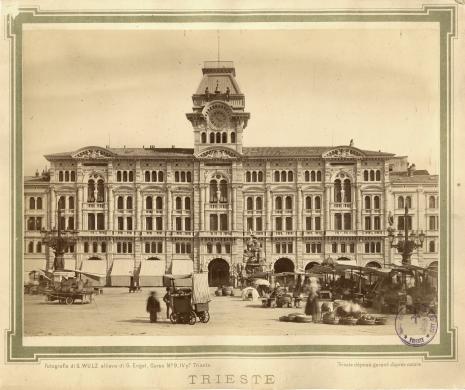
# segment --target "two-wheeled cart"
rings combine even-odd
[[[77,299],[82,303],[90,303],[92,300],[93,291],[83,291],[77,292],[79,291],[70,292],[54,291],[50,291],[46,293],[46,300],[50,302],[57,301],[62,304],[72,305]]]

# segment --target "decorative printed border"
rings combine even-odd
[[[67,358],[91,359],[96,358],[132,358],[245,357],[300,357],[304,356],[341,357],[387,357],[391,358],[418,357],[428,360],[455,360],[457,355],[457,333],[452,323],[452,234],[451,147],[452,100],[452,39],[456,33],[456,5],[444,6],[425,6],[421,9],[405,10],[383,10],[253,11],[230,11],[94,12],[41,11],[37,8],[21,8],[16,16],[7,15],[7,35],[10,40],[11,125],[11,213],[10,227],[11,267],[10,330],[6,331],[7,362],[36,362],[40,359]],[[216,346],[212,345],[194,346],[127,346],[29,347],[23,345],[23,296],[22,275],[23,231],[22,118],[22,54],[23,28],[25,24],[52,23],[155,23],[168,25],[172,23],[253,23],[257,22],[292,23],[312,22],[317,23],[346,22],[430,22],[439,24],[440,53],[438,59],[440,63],[440,213],[440,282],[439,303],[440,313],[439,328],[440,344],[429,344],[416,349],[402,344],[385,346],[367,345],[354,346],[336,345],[246,345]]]

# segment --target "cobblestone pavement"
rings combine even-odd
[[[259,335],[395,335],[394,324],[394,316],[390,316],[387,325],[362,326],[332,325],[323,324],[279,322],[279,317],[290,313],[303,312],[304,308],[262,308],[260,302],[242,301],[240,297],[218,297],[212,294],[210,305],[210,322],[206,324],[198,323],[193,326],[178,324],[171,324],[166,318],[166,310],[162,300],[164,288],[145,288],[139,293],[128,293],[128,288],[104,288],[103,294],[96,295],[93,303],[67,305],[46,302],[44,295],[24,295],[24,331],[26,336],[79,336],[172,335],[242,335],[246,336]],[[145,309],[146,299],[151,290],[156,290],[162,307],[158,324],[151,324]]]

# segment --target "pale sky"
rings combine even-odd
[[[361,25],[341,28],[311,28],[303,30],[221,30],[221,60],[234,60],[237,80],[246,98],[246,109],[252,115],[244,134],[244,146],[317,146],[348,144],[351,138],[360,149],[380,150],[408,156],[418,169],[427,169],[432,173],[438,173],[439,150],[439,42],[437,30],[429,25],[399,25],[393,28],[365,28]],[[193,131],[184,114],[192,109],[192,97],[201,79],[201,68],[204,60],[217,60],[217,30],[145,30],[141,28],[121,30],[27,30],[24,35],[23,117],[25,174],[32,174],[46,165],[44,154],[74,150],[87,145],[104,145],[135,147],[154,145],[158,147],[193,147]]]

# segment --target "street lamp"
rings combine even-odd
[[[409,236],[408,212],[408,208],[406,205],[404,216],[404,232],[399,231],[397,235],[397,244],[393,243],[395,239],[394,230],[392,227],[388,228],[388,238],[390,243],[392,247],[397,248],[398,252],[402,254],[402,265],[411,264],[411,256],[414,250],[422,246],[425,239],[425,235],[423,231],[420,232],[417,237],[416,233],[412,230]]]
[[[41,241],[54,251],[54,265],[53,267],[55,271],[60,271],[64,270],[64,253],[70,246],[75,244],[76,242],[77,231],[73,230],[68,230],[62,229],[61,222],[61,209],[59,206],[57,211],[58,223],[58,230],[54,227],[50,230],[41,229]]]

